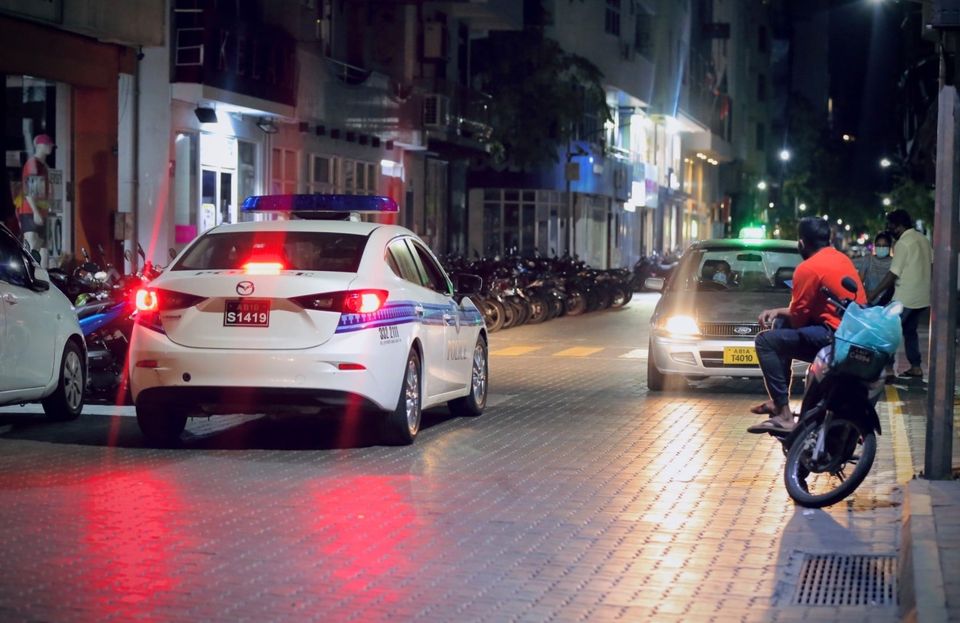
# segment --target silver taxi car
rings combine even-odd
[[[716,377],[762,377],[753,341],[760,330],[758,316],[764,309],[788,306],[790,300],[793,271],[802,260],[795,241],[755,239],[722,239],[696,242],[684,254],[668,282],[652,278],[646,281],[647,288],[663,292],[652,316],[647,369],[648,389],[660,392],[671,380]],[[807,364],[796,363],[794,371],[802,373]]]

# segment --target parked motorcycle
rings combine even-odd
[[[835,504],[853,493],[869,473],[876,454],[877,436],[882,431],[875,406],[884,387],[882,373],[891,356],[866,346],[849,344],[849,353],[840,363],[834,359],[837,343],[835,337],[833,343],[820,351],[807,373],[805,391],[798,423],[790,433],[770,433],[781,441],[786,457],[784,480],[787,493],[801,506],[817,508]],[[857,305],[851,298],[840,299],[824,287],[821,291],[842,315],[849,305]],[[848,276],[841,284],[855,296],[858,285]]]
[[[91,262],[87,269],[98,268],[93,272],[100,287],[93,291],[81,294],[75,303],[75,308],[88,350],[88,379],[87,392],[92,396],[115,401],[119,404],[130,403],[129,389],[127,383],[126,358],[136,312],[134,297],[138,289],[158,275],[160,270],[146,260],[142,247],[138,247],[138,254],[144,261],[143,270],[138,270],[134,255],[128,251],[123,255],[133,267],[133,273],[121,276],[117,271],[111,282],[111,273],[101,270]]]

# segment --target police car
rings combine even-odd
[[[384,443],[411,444],[419,431],[422,409],[446,403],[454,415],[477,416],[484,410],[488,388],[487,335],[481,314],[467,295],[480,291],[480,277],[461,275],[453,284],[429,249],[413,232],[398,226],[344,219],[353,213],[397,213],[397,203],[386,197],[331,195],[252,196],[243,203],[242,212],[263,220],[218,226],[191,242],[156,280],[137,292],[137,322],[132,336],[128,367],[138,423],[147,440],[158,445],[172,444],[180,437],[188,417],[238,413],[311,414],[331,407],[362,415],[379,428]]]

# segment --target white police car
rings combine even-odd
[[[452,284],[429,249],[413,232],[399,226],[333,219],[358,212],[397,212],[397,204],[388,198],[336,195],[251,196],[243,204],[243,213],[280,214],[291,218],[218,226],[192,242],[154,282],[137,293],[138,319],[132,336],[129,360],[130,383],[140,429],[151,443],[168,444],[178,440],[188,417],[238,413],[314,413],[332,406],[376,420],[385,443],[412,444],[420,427],[422,409],[447,402],[454,415],[479,416],[485,407],[488,386],[487,337],[481,314],[466,295],[479,291],[480,278],[467,275]]]

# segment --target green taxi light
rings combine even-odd
[[[766,235],[765,227],[762,226],[758,227],[745,227],[740,230],[739,237],[741,239],[764,239]]]

